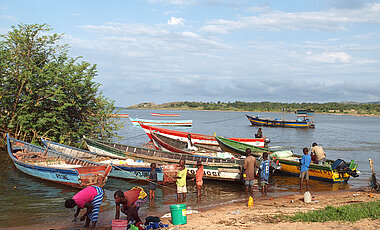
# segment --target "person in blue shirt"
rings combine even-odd
[[[302,192],[303,181],[305,178],[306,182],[306,190],[308,191],[309,172],[309,168],[311,161],[311,157],[312,156],[308,155],[308,148],[304,148],[303,151],[304,155],[302,157],[300,161],[300,177],[299,175],[300,181],[300,191]]]
[[[260,180],[262,187],[262,193],[263,195],[267,195],[267,188],[269,179],[269,175],[270,161],[268,158],[268,153],[266,152],[264,152],[262,156],[263,158],[263,160],[260,165],[260,169],[261,171],[260,176]]]

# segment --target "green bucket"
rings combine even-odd
[[[173,225],[180,225],[185,224],[187,223],[186,208],[186,204],[177,204],[175,205],[171,205],[170,208],[172,220]]]

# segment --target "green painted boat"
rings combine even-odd
[[[108,155],[116,155],[137,160],[141,160],[145,162],[153,162],[159,165],[169,165],[178,164],[180,159],[184,159],[186,162],[186,166],[188,169],[188,173],[189,177],[194,177],[197,169],[196,165],[197,161],[201,161],[204,167],[204,179],[210,179],[228,181],[234,181],[241,182],[241,166],[244,161],[240,160],[208,157],[178,153],[145,148],[126,145],[118,143],[114,143],[91,139],[85,137],[83,138],[91,152],[93,152]]]
[[[346,164],[343,160],[339,159],[335,161],[331,160],[326,160],[326,165],[320,165],[312,163],[310,164],[309,171],[310,179],[321,180],[327,181],[335,183],[340,182],[347,182],[351,176],[356,177],[359,175],[356,171],[358,165],[352,160],[350,164]],[[216,136],[218,142],[223,151],[231,152],[235,154],[246,155],[245,152],[247,148],[251,148],[252,155],[256,157],[260,157],[263,152],[268,152],[271,156],[276,155],[276,151],[247,144],[227,139],[227,138]],[[276,172],[290,175],[295,176],[299,176],[300,170],[300,166],[299,162],[302,156],[302,155],[291,154],[291,156],[281,157],[279,156],[275,159],[278,160],[281,166]],[[343,167],[345,163],[347,167]]]

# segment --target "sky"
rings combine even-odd
[[[118,106],[128,106],[145,102],[161,103],[178,101],[227,102],[241,101],[254,102],[266,101],[291,103],[296,102],[333,102],[348,101],[365,102],[380,101],[380,1],[366,0],[281,0],[275,1],[249,0],[93,0],[0,0],[0,34],[4,34],[11,30],[12,25],[37,23],[50,25],[54,33],[65,34],[62,41],[70,45],[70,56],[75,57],[81,56],[83,60],[97,65],[98,73],[94,80],[102,85],[100,90]]]

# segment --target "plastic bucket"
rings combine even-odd
[[[187,223],[186,208],[186,204],[177,204],[175,205],[171,205],[170,208],[172,220],[173,225],[180,225],[185,224]]]
[[[118,220],[112,220],[111,224],[112,228],[112,230],[127,230],[128,222],[127,220],[122,220],[116,219]]]

